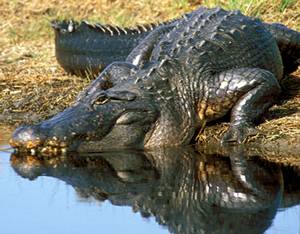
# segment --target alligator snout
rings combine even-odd
[[[45,139],[45,136],[38,132],[37,129],[32,126],[22,126],[18,128],[17,128],[14,133],[13,133],[9,143],[10,143],[11,146],[16,148],[31,149],[36,148],[41,145]]]
[[[32,154],[38,153],[47,154],[51,154],[56,155],[60,153],[64,153],[66,148],[66,143],[62,140],[55,136],[51,137],[47,136],[47,134],[42,132],[38,126],[32,125],[34,126],[22,126],[16,129],[11,138],[9,142],[11,146],[22,152],[29,152]]]

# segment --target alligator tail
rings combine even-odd
[[[91,75],[94,77],[107,65],[115,61],[124,61],[129,53],[137,46],[139,42],[149,34],[158,24],[150,24],[141,26],[137,26],[134,28],[122,28],[114,26],[97,24],[92,24],[85,21],[80,23],[70,20],[72,21],[53,21],[51,24],[55,32],[55,50],[57,61],[67,72],[81,76]]]
[[[138,25],[131,28],[122,28],[117,26],[105,25],[96,23],[94,24],[86,21],[76,22],[72,20],[66,21],[53,21],[51,24],[55,32],[55,51],[57,60],[59,63],[67,72],[81,76],[91,75],[95,77],[105,67],[109,64],[116,61],[125,61],[130,52],[151,32],[155,29],[161,26],[166,26],[175,23],[179,20],[190,17],[189,13],[177,18],[158,23],[151,23],[143,25]]]
[[[283,63],[284,67],[284,72],[285,74],[289,74],[297,70],[297,69],[300,64],[300,32],[295,31],[291,29],[290,29],[284,25],[276,23],[272,23],[274,24],[265,24],[266,27],[271,34],[275,37],[282,56]]]

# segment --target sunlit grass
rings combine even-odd
[[[236,9],[240,10],[245,14],[251,16],[259,17],[263,17],[262,13],[263,14],[272,10],[272,13],[274,17],[274,20],[282,13],[286,10],[291,9],[294,7],[297,1],[295,0],[272,0],[268,1],[264,0],[242,0],[244,1],[236,0],[226,0],[228,1],[220,0],[205,0],[203,5],[206,5],[210,7],[217,6],[221,6],[229,10],[236,10]],[[299,4],[298,5],[298,9],[300,9]]]
[[[279,5],[278,8],[280,11],[280,12],[284,12],[284,10],[288,8],[293,7],[293,6],[296,2],[298,0],[281,0]]]
[[[177,17],[185,12],[195,9],[201,5],[211,7],[220,6],[226,9],[240,9],[244,14],[257,17],[271,21],[275,21],[286,22],[299,30],[299,21],[300,3],[296,0],[272,0],[268,1],[264,0],[202,0],[160,0],[162,1],[150,0],[129,1],[119,0],[113,1],[101,0],[97,1],[93,0],[87,0],[83,2],[74,0],[69,1],[57,0],[38,1],[36,0],[5,0],[0,3],[1,14],[0,17],[1,22],[5,22],[4,26],[0,26],[0,43],[3,44],[9,42],[13,44],[23,41],[39,40],[45,38],[50,39],[52,36],[52,32],[49,26],[50,21],[56,19],[73,19],[77,20],[86,19],[93,21],[124,26],[131,26],[138,23],[144,23],[162,21],[172,18]]]

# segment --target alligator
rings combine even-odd
[[[130,52],[149,34],[158,27],[165,25],[173,24],[181,19],[183,17],[163,22],[144,24],[146,25],[138,25],[134,27],[120,27],[111,25],[107,25],[99,23],[92,23],[85,20],[80,22],[69,20],[60,21],[56,20],[51,23],[55,33],[55,52],[58,63],[63,67],[66,72],[84,77],[88,76],[97,77],[104,68],[115,61],[125,61]],[[297,59],[296,57],[290,58],[291,54],[288,53],[282,53],[284,66],[292,71],[296,70],[299,63],[294,63]],[[277,29],[267,24],[264,24],[273,35],[281,40],[284,40],[285,36],[276,34],[280,33]],[[278,24],[277,27],[283,27],[283,34],[285,31],[284,26]],[[281,46],[286,44],[283,42],[279,42]],[[183,16],[189,17],[189,13]],[[282,49],[281,52],[284,52],[287,49]],[[286,73],[290,73],[288,70]]]
[[[149,34],[158,27],[165,25],[173,24],[181,18],[160,22],[137,25],[133,27],[120,27],[111,25],[107,25],[99,23],[91,23],[85,20],[79,22],[72,20],[65,20],[61,21],[55,20],[51,22],[51,25],[54,30],[55,36],[55,53],[58,63],[63,67],[66,72],[80,76],[87,77],[85,76],[97,77],[104,68],[113,62],[118,61],[125,61],[130,52]],[[188,17],[189,13],[184,16]]]
[[[193,146],[173,148],[157,149],[150,151],[128,151],[96,153],[71,153],[66,157],[42,158],[30,155],[24,155],[12,154],[11,159],[11,164],[17,174],[27,179],[34,180],[45,176],[58,179],[72,186],[75,190],[81,201],[96,201],[101,202],[108,201],[117,206],[129,206],[146,218],[155,217],[156,222],[167,227],[171,233],[241,233],[263,233],[270,227],[278,209],[299,205],[299,170],[286,167],[282,168],[276,164],[272,164],[262,161],[258,155],[258,160],[247,160],[243,170],[230,158],[234,157],[247,158],[248,151],[244,153],[243,149],[232,149],[230,153],[222,154],[214,152],[196,152]]]
[[[230,126],[223,136],[222,143],[243,143],[247,137],[257,133],[255,126],[281,92],[280,81],[284,75],[295,71],[300,63],[300,33],[279,24],[266,24],[257,19],[245,16],[238,11],[226,11],[220,8],[209,9],[202,7],[170,23],[159,26],[150,33],[130,52],[125,61],[116,61],[107,66],[91,84],[80,94],[73,105],[49,119],[35,125],[21,126],[13,134],[9,144],[20,150],[41,151],[51,153],[75,150],[79,151],[92,150],[99,151],[121,148],[150,148],[189,144],[194,140],[200,129],[208,123],[230,114]]]
[[[81,76],[89,76],[96,77],[103,68],[115,61],[124,61],[131,51],[154,29],[163,24],[157,24],[153,23],[145,25],[139,25],[133,28],[125,28],[97,23],[92,24],[86,21],[78,22],[71,20],[67,21],[53,21],[51,24],[54,29],[55,35],[55,52],[58,63],[69,73]],[[164,22],[165,25],[170,22]]]

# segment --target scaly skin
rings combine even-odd
[[[154,29],[163,25],[173,24],[176,20],[172,20],[161,23],[154,23],[143,25],[139,25],[132,28],[124,28],[96,23],[90,23],[86,21],[83,21],[79,23],[72,20],[68,21],[53,21],[51,24],[55,33],[55,51],[57,60],[59,63],[67,72],[81,76],[85,76],[90,75],[96,77],[103,68],[115,61],[124,61],[131,51]]]
[[[140,31],[142,33],[135,32],[131,34],[128,29],[120,29],[120,36],[114,31],[111,30],[117,28],[100,25],[95,25],[84,22],[79,23],[71,21],[69,22],[64,21],[62,22],[53,22],[52,25],[55,30],[55,49],[57,61],[67,72],[82,76],[90,75],[97,76],[104,67],[115,61],[124,61],[127,56],[134,47],[148,34],[148,30]]]
[[[255,160],[246,160],[243,169],[232,162],[228,157],[213,154],[197,153],[192,147],[162,149],[147,152],[137,151],[110,152],[99,154],[72,154],[67,157],[42,159],[37,157],[16,155],[11,155],[11,165],[20,176],[32,180],[42,176],[54,177],[67,183],[74,187],[78,195],[88,199],[92,198],[101,202],[107,200],[117,206],[131,206],[135,212],[139,212],[145,217],[154,216],[158,223],[166,226],[171,233],[242,233],[262,233],[270,226],[282,199],[284,203],[288,198],[283,190],[282,171],[275,165],[271,165]],[[224,156],[231,156],[245,158],[243,150],[234,150],[230,154]],[[285,185],[292,181],[288,177]],[[299,203],[299,195],[297,201],[294,205]],[[295,182],[298,177],[293,177]]]
[[[163,22],[158,24],[153,23],[145,25],[140,25],[133,28],[122,28],[110,25],[94,24],[83,21],[80,23],[72,21],[57,21],[51,22],[55,32],[55,49],[57,61],[67,72],[81,76],[85,76],[89,75],[96,77],[106,66],[115,61],[125,61],[130,52],[134,49],[139,53],[136,48],[141,41],[155,29],[164,25],[168,26],[173,25],[180,19]],[[300,40],[297,32],[294,32],[283,25],[279,24],[269,24],[265,23],[264,25],[269,32],[275,37],[281,53],[284,66],[284,73],[288,74],[296,70],[300,63],[299,58],[299,48]],[[185,16],[190,17],[187,13]]]
[[[11,145],[20,149],[32,149],[52,153],[52,149],[62,148],[66,150],[105,150],[113,148],[153,148],[159,146],[165,146],[188,144],[192,141],[198,130],[208,122],[218,119],[231,112],[231,124],[223,139],[223,143],[241,143],[250,135],[255,134],[255,124],[272,104],[281,90],[279,83],[283,76],[282,52],[288,47],[289,51],[285,53],[297,66],[299,58],[300,33],[274,25],[270,26],[274,32],[270,33],[265,24],[256,19],[244,16],[239,11],[225,11],[218,8],[214,9],[200,8],[172,24],[160,26],[148,35],[128,56],[125,62],[112,63],[99,76],[78,98],[75,104],[52,118],[33,126],[25,126],[16,130],[11,141]],[[287,39],[283,41],[278,32],[283,30]],[[289,67],[286,71],[294,70]]]

